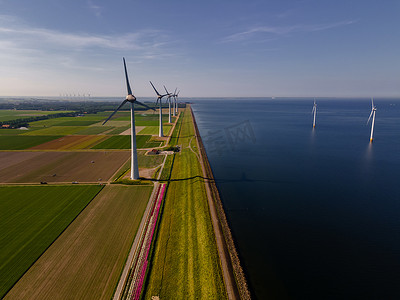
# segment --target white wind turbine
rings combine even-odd
[[[317,105],[314,97],[314,103],[312,111],[313,115],[313,127],[314,129],[316,125],[316,121]]]
[[[168,96],[167,95],[167,99],[169,107],[169,119],[168,123],[172,123],[171,118],[171,97],[173,97],[173,94],[170,94],[167,90],[165,86],[164,87],[164,88]],[[173,108],[174,110],[174,107]],[[174,115],[175,117],[175,114]]]
[[[159,109],[160,107],[159,116],[159,137],[163,137],[163,131],[162,114],[162,105],[161,101],[163,97],[167,96],[170,94],[165,94],[163,95],[159,94],[159,93],[154,86],[150,80],[150,83],[152,86],[157,95],[156,106],[159,100]]]
[[[134,108],[134,104],[135,102],[149,109],[153,109],[142,103],[136,100],[136,98],[133,94],[130,87],[127,71],[125,60],[125,58],[123,58],[127,90],[127,94],[126,98],[110,116],[104,121],[102,125],[103,125],[122,107],[126,102],[130,102],[131,106],[131,174],[130,179],[135,180],[139,178],[138,162],[137,158],[136,135],[135,129]]]
[[[178,93],[174,93],[174,98],[175,102],[174,100],[175,104],[175,113],[178,114],[178,106],[177,99],[180,91],[176,92]]]
[[[370,141],[372,144],[373,140],[373,135],[375,119],[376,106],[374,106],[373,99],[372,97],[371,100],[371,112],[369,117],[367,123],[368,124],[371,118],[372,115],[371,133],[370,136]]]

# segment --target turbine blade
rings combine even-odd
[[[371,110],[371,112],[369,116],[368,120],[366,124],[368,124],[372,116],[373,112],[373,110]]]
[[[177,91],[177,88],[176,88],[173,95],[175,96]]]
[[[150,83],[158,96],[161,96],[154,86],[150,80]]]
[[[371,100],[372,110],[374,107],[373,98],[371,98]]]
[[[112,114],[104,121],[102,125],[103,125],[117,112],[127,101],[128,100],[124,100]]]
[[[167,90],[164,84],[164,88],[167,94],[170,95],[170,94]]]
[[[126,83],[128,95],[132,95],[132,93],[129,82],[127,71],[126,64],[124,56],[123,59],[125,73]]]
[[[155,109],[148,106],[136,100],[135,103],[136,103],[145,107],[154,111],[155,111]]]

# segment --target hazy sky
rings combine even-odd
[[[200,1],[108,0],[0,0],[0,96],[55,96],[68,93],[89,93],[94,96],[124,96],[126,92],[123,71],[122,56],[126,58],[132,87],[136,96],[153,96],[149,79],[160,89],[164,84],[172,90],[178,87],[183,96],[400,96],[400,0],[305,0],[301,1],[267,0],[204,0]]]

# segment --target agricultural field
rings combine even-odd
[[[131,147],[131,137],[128,135],[120,135],[116,136],[112,136],[107,139],[104,141],[91,148],[93,149],[130,149]],[[159,147],[161,143],[160,141],[151,141],[151,135],[137,135],[136,138],[137,148],[146,148]]]
[[[78,132],[78,131],[86,129],[86,127],[84,126],[50,126],[52,127],[47,127],[45,128],[32,131],[23,134],[21,135],[28,136],[40,136],[53,135],[51,136],[60,135],[70,135]]]
[[[146,283],[144,300],[156,295],[163,299],[226,299],[226,293],[213,229],[210,216],[204,182],[200,165],[196,154],[192,152],[189,146],[191,140],[194,136],[194,130],[189,107],[184,113],[179,136],[171,142],[182,145],[182,151],[174,156],[171,173],[166,169],[166,175],[170,175],[163,211],[154,251],[150,265],[149,275]],[[175,130],[179,132],[178,125]],[[177,136],[175,131],[172,136]]]
[[[147,126],[141,130],[138,134],[143,135],[158,135],[159,133],[159,126]],[[169,135],[170,131],[172,127],[172,125],[163,125],[163,131],[164,135]]]
[[[153,187],[149,186],[139,186],[107,185],[98,195],[63,233],[22,277],[4,298],[7,299],[111,299],[123,268],[131,245],[135,236]]]
[[[5,183],[37,183],[44,181],[49,183],[56,182],[64,182],[71,183],[72,181],[83,182],[103,182],[109,180],[114,173],[127,161],[130,155],[129,151],[105,151],[65,152],[61,151],[53,152],[33,152],[35,156],[29,156],[24,152],[5,152],[0,152],[0,161],[10,161],[4,166],[0,164],[0,182]]]
[[[31,150],[69,150],[88,149],[107,138],[107,136],[101,135],[92,136],[90,135],[70,135],[66,136],[35,146],[28,149]]]
[[[48,111],[28,110],[0,110],[0,122],[18,119],[21,119],[34,116],[40,116],[53,114],[60,113],[60,111]],[[61,112],[65,112],[67,111],[63,111]]]
[[[1,137],[0,135],[0,150],[21,150],[33,147],[40,144],[59,138],[61,137],[59,136],[33,136],[19,135],[15,136],[11,135],[7,136],[6,135],[2,135]]]
[[[105,134],[107,130],[108,131],[111,131],[115,128],[111,126],[91,126],[74,133],[77,135],[92,135]]]
[[[42,254],[65,229],[97,194],[101,190],[102,186],[91,185],[73,186],[0,186],[0,298],[2,298],[5,294]]]

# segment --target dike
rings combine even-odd
[[[209,199],[209,206],[211,217],[213,221],[213,226],[224,276],[224,279],[229,299],[240,299],[244,300],[251,299],[251,296],[243,269],[240,263],[239,257],[223,207],[208,158],[200,135],[192,108],[190,107],[198,147],[200,154],[201,163],[205,180],[207,195]],[[214,222],[213,214],[216,214],[218,221]]]

